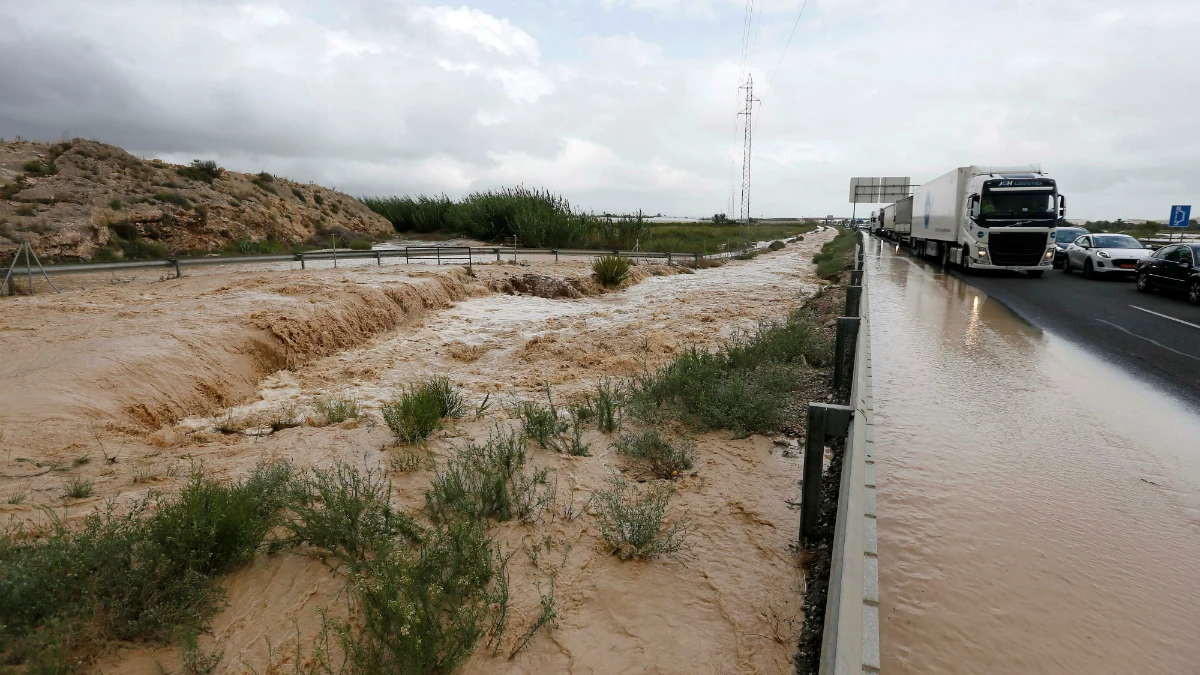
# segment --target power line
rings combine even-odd
[[[801,8],[794,23],[788,39],[775,68],[768,82],[767,90],[773,92],[773,83],[776,77],[796,32],[800,21],[807,6],[809,0],[804,0]]]

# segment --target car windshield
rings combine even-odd
[[[1048,192],[1004,192],[986,191],[983,195],[980,210],[980,215],[986,217],[1012,218],[1027,217],[1045,218],[1055,216],[1055,194]]]
[[[1094,247],[1101,248],[1140,249],[1145,247],[1134,238],[1127,235],[1096,235],[1092,237]]]
[[[1086,233],[1086,230],[1075,228],[1065,228],[1063,229],[1058,229],[1056,235],[1056,242],[1062,244],[1067,244],[1075,240],[1081,235]]]

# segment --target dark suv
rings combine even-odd
[[[1080,236],[1087,234],[1089,231],[1083,228],[1071,227],[1060,227],[1056,230],[1055,239],[1055,256],[1053,262],[1053,267],[1056,268],[1062,267],[1066,258],[1066,247]]]
[[[1200,244],[1176,244],[1163,247],[1152,255],[1139,261],[1136,272],[1137,290],[1147,292],[1155,289],[1185,291],[1190,303],[1200,305]]]

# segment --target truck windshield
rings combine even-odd
[[[1005,192],[985,191],[983,195],[979,214],[984,217],[999,218],[1020,218],[1025,217],[1046,218],[1055,216],[1055,195],[1051,192]]]

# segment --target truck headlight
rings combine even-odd
[[[1055,254],[1055,249],[1050,249],[1052,250],[1047,250],[1045,256],[1046,259],[1051,259],[1053,258]]]
[[[984,248],[979,248],[977,252],[977,257],[982,258],[986,258],[988,254],[987,255],[987,250]]]

